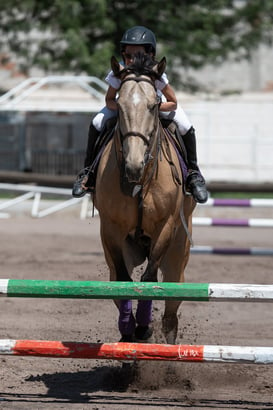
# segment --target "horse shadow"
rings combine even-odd
[[[32,375],[25,379],[26,382],[34,383],[41,382],[46,386],[48,390],[46,394],[36,394],[4,393],[2,399],[0,394],[0,399],[4,402],[27,402],[31,406],[35,403],[63,403],[86,404],[92,403],[98,405],[103,404],[104,406],[117,405],[137,406],[140,408],[147,406],[151,408],[161,408],[165,406],[169,408],[179,408],[183,409],[190,408],[209,408],[217,410],[235,408],[242,409],[255,408],[260,410],[265,409],[273,409],[273,401],[260,401],[238,400],[232,398],[228,399],[204,398],[190,398],[192,387],[186,380],[182,380],[179,386],[179,393],[175,397],[172,392],[171,396],[165,394],[161,397],[160,392],[150,391],[149,396],[146,389],[146,396],[135,394],[140,392],[134,388],[134,382],[139,375],[136,369],[135,363],[127,362],[129,363],[122,363],[120,367],[108,365],[95,367],[91,370],[71,372],[46,373],[34,376]]]
[[[126,392],[134,381],[136,376],[135,366],[130,363],[124,363],[119,367],[115,366],[106,366],[96,367],[91,370],[72,372],[58,372],[50,374],[46,373],[34,376],[32,375],[27,378],[26,382],[41,382],[48,388],[46,396],[51,399],[62,400],[73,403],[83,403],[91,400],[90,394],[98,392],[115,392],[119,393]]]

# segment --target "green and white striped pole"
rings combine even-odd
[[[273,285],[241,284],[213,283],[189,283],[145,282],[121,282],[99,281],[77,281],[55,280],[33,280],[11,279],[0,279],[0,296],[13,297],[52,298],[93,299],[126,299],[161,300],[208,301],[233,301],[266,302],[273,302]]]

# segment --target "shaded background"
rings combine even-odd
[[[34,173],[65,176],[74,176],[82,166],[90,119],[104,104],[105,86],[89,79],[95,77],[102,81],[109,69],[109,59],[113,54],[119,57],[119,42],[125,30],[134,25],[144,25],[155,31],[158,41],[157,56],[167,56],[167,74],[177,94],[179,102],[185,109],[197,131],[199,164],[208,182],[228,182],[269,184],[273,179],[273,122],[271,116],[273,109],[273,50],[272,45],[273,1],[244,0],[186,1],[143,1],[75,0],[59,1],[12,0],[7,3],[0,2],[0,92],[0,171],[27,173],[30,180]],[[83,87],[74,80],[68,81],[69,76],[89,78]],[[7,174],[2,172],[1,179],[7,178]],[[57,76],[67,80],[56,81]],[[48,79],[43,85],[37,82]]]

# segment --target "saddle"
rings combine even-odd
[[[171,120],[165,119],[160,119],[163,128],[169,140],[169,141],[173,146],[176,152],[179,162],[184,184],[183,184],[185,187],[185,183],[188,173],[188,165],[186,148],[183,139],[175,122]]]

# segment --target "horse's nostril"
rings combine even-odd
[[[141,162],[138,166],[127,164],[125,166],[125,173],[127,178],[129,182],[139,182],[140,178],[141,179],[143,172],[143,162]]]

